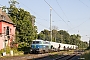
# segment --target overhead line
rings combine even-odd
[[[77,26],[71,29],[74,29],[80,26],[86,22],[88,20],[86,20]],[[56,1],[57,3],[60,8],[66,17],[68,19],[66,15],[60,6],[60,5],[57,0]],[[82,1],[78,0],[81,2],[85,5]],[[88,7],[87,4],[86,6]]]
[[[36,13],[31,9],[21,2],[19,1],[21,3],[26,7],[36,14],[38,13]]]
[[[3,5],[0,4],[2,7]]]
[[[31,10],[34,14],[39,15],[41,17],[43,16],[41,16],[35,12],[27,6],[26,5],[19,1],[21,3],[26,7]],[[47,19],[43,19],[43,20],[48,21]]]
[[[59,7],[62,11],[64,15],[64,14],[68,21],[70,21],[65,13],[63,10],[57,0],[56,1]],[[71,24],[71,25],[73,25]],[[71,22],[70,22],[71,23]]]
[[[48,29],[50,29],[45,26],[35,21],[36,23]],[[3,5],[0,4],[2,7]],[[23,3],[22,4],[25,6]],[[28,8],[27,5],[26,7]],[[31,8],[30,10],[32,11]],[[36,14],[34,11],[33,12]],[[44,18],[43,20],[45,20]],[[40,19],[40,18],[39,17],[39,19]],[[47,21],[47,20],[46,19],[46,21]]]
[[[86,22],[87,21],[89,20],[86,20],[84,21],[80,24],[77,26],[71,29],[74,29],[80,26]],[[71,30],[70,28],[69,30]]]
[[[59,17],[60,18],[71,28],[65,21],[54,9],[51,5],[44,0],[53,10]]]
[[[36,18],[37,19],[48,21],[46,19]]]
[[[69,20],[61,7],[57,0],[56,1],[59,7],[62,11],[64,15],[65,15],[68,20]]]
[[[37,15],[39,15],[41,17],[40,15],[36,13],[28,7],[22,3],[24,6],[25,6]],[[46,28],[47,28],[47,27],[35,21],[36,23]],[[42,20],[49,21],[45,19],[44,19]],[[19,2],[21,3],[20,0]],[[40,19],[39,17],[38,19]],[[49,29],[49,28],[48,27],[48,29]]]
[[[79,1],[89,8],[89,6],[85,4],[85,3],[80,0]]]
[[[49,28],[35,21],[35,22],[44,27],[48,29],[49,29]]]

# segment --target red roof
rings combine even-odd
[[[0,9],[0,21],[2,21],[15,25],[11,19],[10,19],[6,13],[7,12],[5,12]]]

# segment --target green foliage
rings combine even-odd
[[[86,58],[83,60],[90,60],[90,50],[89,50],[85,51],[85,53],[80,57],[82,58]]]
[[[90,50],[90,46],[88,46],[86,50]]]
[[[4,52],[8,53],[6,54],[10,53],[11,48],[8,46],[4,49],[2,49],[0,50],[0,54],[2,54]]]
[[[0,51],[0,55],[6,50],[2,49]]]
[[[11,48],[8,46],[6,48],[6,53],[10,53]]]
[[[10,54],[10,51],[11,49],[8,45],[5,49],[1,49],[0,52],[1,55],[3,52],[6,52],[6,54]]]
[[[46,30],[42,31],[38,34],[38,39],[46,40],[50,41],[50,31]]]
[[[18,49],[19,47],[19,50],[25,51],[26,48],[28,48],[32,41],[33,40],[38,38],[39,39],[46,40],[50,41],[51,40],[50,35],[50,31],[46,30],[42,31],[37,35],[37,26],[34,25],[35,21],[35,19],[36,17],[32,15],[27,11],[23,10],[25,9],[20,8],[16,8],[15,5],[17,2],[18,1],[10,1],[10,8],[8,8],[8,14],[11,19],[14,23],[15,25],[16,23],[16,38],[15,43],[16,41],[19,45]],[[71,44],[78,45],[80,49],[81,48],[87,47],[88,43],[84,42],[83,42],[79,39],[81,39],[81,36],[77,34],[78,35],[73,34],[75,35],[70,35],[67,31],[61,30],[57,31],[57,27],[55,28],[54,26],[54,29],[52,31],[52,41],[63,43],[67,44]]]
[[[20,8],[20,9],[17,8],[11,5],[9,9],[8,10],[9,17],[10,17],[12,21],[16,24],[16,42],[18,43],[24,43],[22,42],[26,43],[22,46],[19,47],[21,47],[30,45],[31,41],[37,38],[37,28],[38,27],[34,26],[35,20],[35,16],[32,16],[28,11],[24,11],[26,10]],[[21,45],[22,45],[23,44],[21,44]]]
[[[84,42],[80,40],[81,38],[81,36],[79,34],[75,35],[76,34],[71,35],[66,31],[62,30],[56,31],[58,30],[52,30],[52,41],[56,42],[54,41],[67,44],[71,44],[76,45],[80,48],[84,48],[83,49],[88,47],[88,43],[86,42]],[[46,30],[42,31],[38,34],[38,39],[46,40],[50,41],[50,31]]]
[[[20,51],[23,51],[24,53],[25,54],[30,53],[30,47],[29,43],[27,47],[27,43],[23,42],[24,43],[20,43],[18,47],[19,52]]]
[[[35,16],[30,14],[29,12],[24,10],[25,9],[19,8],[18,9],[15,5],[19,3],[16,1],[9,1],[10,7],[8,8],[5,7],[7,6],[3,6],[3,10],[6,11],[8,11],[8,15],[12,21],[13,21],[16,26],[15,36],[16,38],[15,39],[15,43],[18,43],[19,45],[18,50],[15,48],[14,49],[15,52],[18,52],[19,49],[21,51],[25,51],[26,48],[28,51],[27,47],[28,49],[28,45],[29,47],[32,41],[33,40],[37,38],[37,26],[35,26],[35,19],[36,17]],[[6,48],[7,53],[11,52],[8,50],[12,50],[10,48]],[[4,50],[3,48],[0,52],[0,53],[4,52]],[[30,50],[30,47],[29,48]]]
[[[10,48],[8,45],[5,49],[1,49],[0,52],[0,54],[1,56],[3,52],[7,52],[5,53],[10,55],[10,51],[12,50],[14,55],[17,54],[21,55],[19,54],[24,52],[20,51],[18,51],[17,48]]]

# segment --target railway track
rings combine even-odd
[[[71,55],[73,56],[69,55],[65,55],[65,56],[54,59],[52,60],[70,60],[77,55]]]
[[[76,57],[79,54],[75,52],[75,53],[72,53],[72,54],[65,54],[65,51],[64,54],[60,54],[61,52],[55,52],[55,53],[45,53],[45,54],[28,54],[23,56],[13,56],[14,57],[0,58],[0,60],[72,60],[72,59],[74,60],[73,58]],[[75,60],[76,60],[76,59]]]
[[[73,53],[71,54],[59,55],[61,54],[53,55],[45,56],[40,58],[32,59],[35,60],[78,60],[78,57],[79,59],[81,54],[75,53]]]
[[[36,58],[40,58],[46,56],[48,56],[47,52],[46,54],[29,54],[22,56],[9,56],[0,58],[0,60],[31,60]]]
[[[52,57],[52,58],[49,56],[44,57],[40,58],[32,59],[35,60],[71,60],[75,57],[77,56],[75,55],[59,55],[61,56]],[[29,58],[28,60],[30,60]]]
[[[73,58],[77,55],[71,55],[73,56],[69,55],[64,55],[66,56],[59,56],[52,58],[51,58],[48,56],[40,58],[34,59],[32,60],[72,60],[72,58]],[[28,58],[28,60],[29,60],[29,59]]]

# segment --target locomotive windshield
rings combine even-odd
[[[32,44],[41,44],[41,41],[33,41]]]

